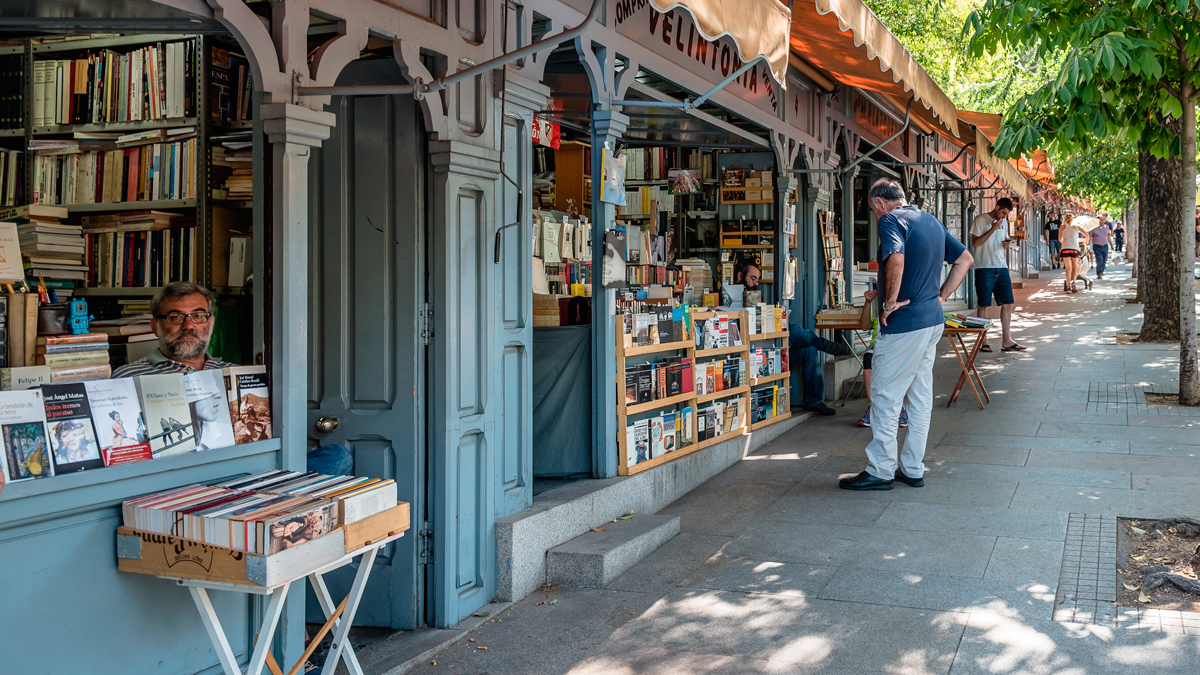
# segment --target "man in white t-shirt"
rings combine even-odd
[[[987,308],[992,305],[993,297],[1001,309],[1002,339],[1002,351],[1022,351],[1026,348],[1012,340],[1010,329],[1011,318],[1015,302],[1006,257],[1006,250],[1011,242],[1007,217],[1014,206],[1009,198],[1002,198],[997,201],[993,210],[975,217],[970,230],[975,262],[975,284],[977,299],[977,316],[983,317]],[[981,351],[988,352],[993,351],[985,338]]]

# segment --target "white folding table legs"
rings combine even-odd
[[[202,620],[217,652],[218,657],[226,675],[243,675],[205,588],[196,586],[187,586],[196,605]],[[246,671],[246,675],[260,675],[266,659],[290,584],[284,584],[272,590],[263,621],[257,634],[259,637]]]

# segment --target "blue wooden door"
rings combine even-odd
[[[381,550],[355,621],[359,625],[412,629],[425,624],[423,567],[420,555],[420,534],[426,513],[425,348],[420,320],[425,298],[425,135],[419,112],[410,96],[335,97],[328,109],[337,114],[337,125],[323,147],[315,151],[310,168],[310,356],[309,429],[313,444],[344,444],[354,455],[354,475],[395,479],[400,500],[411,503],[412,527],[403,539]],[[339,80],[339,84],[376,83],[400,76],[393,61],[351,63]],[[335,598],[347,592],[355,570],[352,566],[326,577]],[[310,589],[307,612],[310,619],[324,621]],[[337,428],[325,434],[316,429],[319,418],[337,419]]]

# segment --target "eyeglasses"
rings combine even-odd
[[[172,325],[182,325],[186,319],[190,319],[193,324],[205,324],[213,314],[206,312],[195,312],[188,314],[177,312],[172,312],[165,315],[159,315],[154,318],[163,320]]]

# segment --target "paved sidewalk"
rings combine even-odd
[[[944,406],[959,369],[946,341],[936,371],[936,393],[925,488],[856,493],[836,489],[837,478],[861,471],[870,431],[853,426],[866,402],[854,401],[834,417],[811,419],[664,510],[682,517],[682,533],[603,590],[567,589],[535,594],[480,628],[416,673],[587,675],[719,673],[942,674],[1200,674],[1200,624],[1173,623],[1146,612],[1118,618],[1100,598],[1115,581],[1100,560],[1111,543],[1101,536],[1115,516],[1200,515],[1200,418],[1185,408],[1167,411],[1146,405],[1139,392],[1177,388],[1177,347],[1115,344],[1114,332],[1138,330],[1141,306],[1124,302],[1133,295],[1126,265],[1109,265],[1109,278],[1096,282],[1095,291],[1065,296],[1059,279],[1032,281],[1019,294],[1016,339],[1030,348],[1024,353],[1000,353],[998,332],[978,363],[993,402],[981,412],[968,388],[951,409]]]

